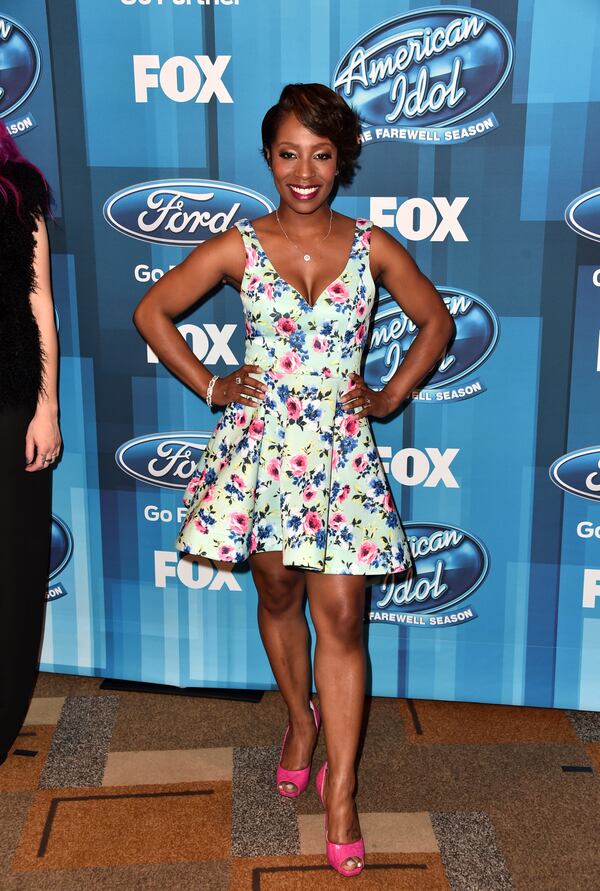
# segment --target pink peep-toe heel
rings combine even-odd
[[[282,766],[281,762],[289,729],[289,724],[284,734],[280,757],[276,776],[277,788],[280,795],[289,798],[296,798],[307,789],[310,778],[311,765],[301,769],[295,770],[286,769]],[[318,735],[321,720],[319,711],[311,700],[309,704],[313,714]],[[290,783],[296,785],[296,791],[290,791],[279,787],[283,783]]]
[[[326,814],[325,819],[326,853],[329,865],[344,877],[350,877],[358,875],[362,872],[365,862],[365,852],[364,841],[362,837],[355,841],[347,843],[331,843],[328,838],[328,821]],[[327,769],[327,761],[325,761],[319,770],[315,782],[321,803],[325,808],[324,795],[324,788]],[[343,869],[342,863],[351,858],[360,859],[361,865],[350,870]]]

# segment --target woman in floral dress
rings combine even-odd
[[[354,220],[332,211],[328,200],[335,186],[351,182],[360,150],[358,116],[336,93],[319,84],[289,84],[262,121],[263,152],[280,198],[278,210],[254,221],[242,219],[226,232],[202,244],[149,290],[134,313],[135,324],[162,362],[210,404],[225,407],[183,498],[188,510],[176,541],[180,551],[235,563],[248,559],[257,590],[259,631],[290,716],[277,773],[279,794],[294,798],[306,788],[321,715],[311,700],[311,675],[305,594],[316,632],[315,679],[326,734],[327,760],[317,775],[317,786],[326,810],[328,862],[343,875],[357,875],[364,867],[364,851],[355,803],[356,763],[365,692],[364,608],[366,576],[408,569],[412,558],[372,436],[368,416],[382,418],[395,411],[444,354],[455,327],[441,297],[399,242],[366,219]],[[244,366],[220,379],[196,359],[172,321],[223,280],[239,289],[245,318],[246,348]],[[359,373],[378,282],[386,288],[420,330],[399,367],[383,389],[371,390]]]

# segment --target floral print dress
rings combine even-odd
[[[359,371],[376,290],[368,265],[372,223],[363,219],[356,220],[353,243],[345,269],[320,295],[313,306],[277,273],[263,249],[249,219],[236,222],[246,249],[246,267],[241,286],[246,338],[245,363],[260,365],[262,372],[255,375],[269,386],[263,401],[252,407],[234,401],[225,407],[183,496],[188,511],[176,539],[177,550],[213,559],[238,563],[254,552],[281,551],[283,564],[327,573],[375,575],[401,571],[411,564],[411,555],[371,431],[368,417],[358,419],[338,401],[354,385],[348,375]]]

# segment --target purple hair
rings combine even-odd
[[[12,195],[15,201],[17,213],[20,213],[20,204],[21,196],[18,188],[9,178],[3,175],[3,168],[6,163],[10,162],[24,164],[37,172],[45,185],[48,194],[48,185],[46,180],[41,171],[21,154],[14,140],[10,135],[4,123],[0,120],[0,197],[5,203],[8,202],[9,195]]]

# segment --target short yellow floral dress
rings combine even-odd
[[[241,288],[246,334],[244,362],[262,367],[257,377],[269,386],[264,400],[253,407],[235,401],[226,405],[183,496],[188,511],[176,539],[177,550],[217,560],[238,563],[257,552],[281,551],[283,564],[327,573],[377,575],[405,570],[411,563],[411,553],[367,419],[344,409],[338,398],[354,386],[349,374],[359,371],[376,290],[368,265],[372,223],[364,219],[356,219],[353,243],[345,269],[320,295],[313,306],[277,273],[264,250],[249,219],[236,222],[246,250],[246,266]]]

